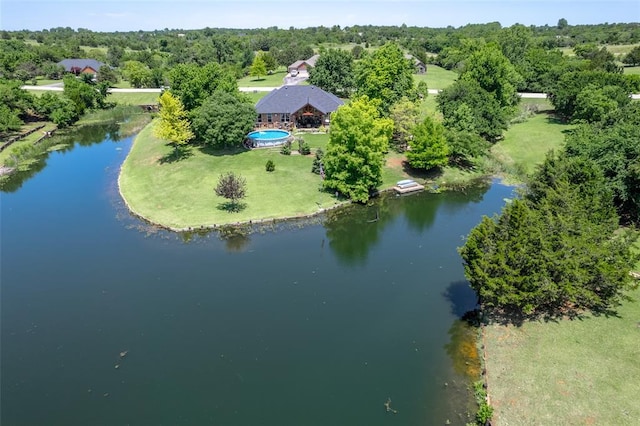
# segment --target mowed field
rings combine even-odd
[[[487,354],[486,367],[490,401],[495,410],[494,418],[497,425],[640,425],[640,405],[638,401],[640,390],[640,288],[628,293],[635,300],[622,303],[613,316],[600,316],[586,315],[579,319],[554,322],[527,322],[522,327],[491,325],[484,327],[484,342]]]
[[[552,149],[557,150],[563,146],[566,132],[573,128],[574,126],[563,123],[553,115],[553,107],[546,99],[523,99],[521,107],[528,105],[537,105],[539,111],[522,123],[512,124],[505,133],[504,138],[491,148],[492,153],[504,167],[506,171],[511,171],[515,173],[530,173],[534,171],[536,166],[542,163],[547,153]]]

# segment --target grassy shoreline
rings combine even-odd
[[[627,294],[636,300],[623,302],[614,316],[596,316],[588,313],[578,320],[562,320],[553,322],[537,321],[526,322],[521,327],[492,324],[483,327],[483,337],[486,354],[486,377],[490,402],[494,409],[495,423],[512,425],[547,424],[580,425],[591,424],[640,424],[640,406],[636,403],[640,380],[640,370],[637,365],[640,350],[638,344],[640,309],[640,287]]]
[[[187,156],[181,159],[172,159],[172,148],[153,136],[152,123],[138,134],[130,151],[122,165],[118,179],[120,193],[130,211],[149,222],[174,231],[180,231],[311,217],[341,205],[347,201],[319,190],[322,178],[310,172],[314,156],[281,155],[278,148],[247,151],[243,149],[223,152],[192,146]],[[493,148],[503,150],[495,172],[467,171],[448,167],[436,173],[426,173],[406,169],[405,155],[391,152],[387,155],[380,191],[389,190],[398,180],[412,178],[429,186],[437,186],[443,189],[463,189],[478,181],[498,176],[511,182],[518,181],[517,177],[509,173],[510,163],[525,161],[531,164],[541,163],[547,151],[562,144],[566,126],[548,119],[549,107],[543,99],[540,113],[522,123],[514,124],[501,142]],[[218,177],[227,170],[237,172],[247,180],[246,207],[240,212],[230,213],[220,209],[223,199],[213,193]],[[326,150],[328,134],[303,134],[313,151],[319,148]],[[268,174],[264,167],[267,160],[276,162],[276,171]]]
[[[222,226],[270,222],[316,215],[345,203],[344,199],[338,199],[332,194],[320,191],[321,177],[310,172],[314,156],[281,155],[278,148],[271,149],[212,151],[199,147],[192,147],[186,159],[172,160],[172,147],[153,136],[153,122],[138,134],[128,155],[122,165],[118,179],[119,191],[128,208],[136,215],[156,225],[176,231],[210,228],[214,229]],[[235,171],[247,180],[247,196],[244,201],[245,207],[239,212],[231,213],[221,208],[225,200],[215,194],[213,190],[220,175],[228,171]],[[326,146],[327,135],[306,135],[313,150]],[[276,163],[275,172],[265,172],[265,162],[270,159]]]

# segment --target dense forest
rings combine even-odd
[[[107,88],[123,80],[133,87],[164,87],[172,84],[171,77],[178,66],[217,64],[227,74],[239,78],[262,69],[269,72],[318,53],[326,53],[334,48],[350,53],[351,57],[337,59],[338,65],[327,63],[327,68],[339,68],[350,78],[353,61],[363,61],[367,55],[388,43],[396,44],[406,53],[426,63],[431,63],[463,74],[468,60],[487,45],[496,45],[514,68],[511,84],[519,91],[546,92],[558,99],[561,114],[571,118],[574,112],[573,98],[578,93],[571,93],[568,101],[563,96],[572,84],[565,75],[583,72],[621,74],[623,64],[636,65],[640,63],[640,45],[626,54],[617,54],[607,49],[607,45],[640,43],[640,23],[626,23],[570,26],[565,19],[560,19],[556,26],[522,26],[503,27],[498,23],[472,24],[457,28],[428,28],[401,26],[373,26],[292,28],[238,29],[163,30],[122,32],[94,32],[88,29],[56,28],[38,31],[0,31],[0,91],[6,101],[0,112],[0,132],[17,129],[23,122],[35,118],[48,119],[60,126],[70,125],[88,108],[110,106],[105,100]],[[65,72],[58,62],[68,58],[90,58],[104,63],[97,75],[97,82],[86,79],[85,84],[98,83],[97,90],[89,90],[86,86],[74,84],[74,93],[63,99],[49,95],[36,99],[18,89],[21,84],[36,83],[36,79],[60,80]],[[312,83],[345,97],[358,92],[352,81],[337,85],[343,78],[331,73],[321,76],[320,66]],[[498,137],[505,126],[505,116],[499,114],[493,123],[484,123],[483,137]],[[468,87],[457,87],[458,92],[448,92],[446,98],[451,100],[468,91]],[[476,107],[484,103],[483,99],[477,98]],[[626,81],[625,91],[634,85]],[[572,49],[572,54],[566,55],[566,49]]]
[[[536,63],[540,56],[559,48],[582,46],[576,53],[581,57],[604,63],[613,58],[596,46],[640,43],[640,23],[571,26],[562,18],[556,26],[529,26],[515,25],[506,29],[497,22],[485,24],[472,24],[457,28],[428,28],[400,26],[383,26],[323,27],[279,29],[277,27],[246,30],[232,29],[170,30],[119,32],[112,33],[96,32],[87,29],[55,28],[39,31],[0,31],[0,77],[27,81],[39,75],[57,76],[56,63],[63,59],[79,57],[95,59],[117,68],[124,67],[127,62],[134,61],[148,67],[151,75],[144,81],[145,85],[153,85],[162,81],[161,74],[178,63],[194,63],[203,65],[212,61],[230,67],[239,76],[247,72],[256,52],[269,52],[279,65],[285,66],[299,59],[305,59],[322,46],[352,44],[367,48],[380,46],[392,41],[423,62],[433,62],[450,69],[461,66],[465,56],[483,43],[498,42],[511,44],[508,57]]]

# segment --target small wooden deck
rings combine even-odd
[[[398,182],[393,188],[398,194],[406,194],[420,191],[424,190],[424,186],[412,180],[403,180]]]

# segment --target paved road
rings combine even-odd
[[[115,93],[160,93],[162,89],[156,88],[111,88],[108,92]],[[33,86],[27,85],[21,87],[24,89],[29,90],[52,91],[63,91],[63,88],[58,84],[53,85],[41,86]],[[280,87],[239,87],[239,91],[244,92],[269,92],[279,88]],[[544,99],[548,96],[544,93],[519,93],[521,98]],[[436,89],[428,89],[429,94],[438,94],[440,90]],[[640,100],[640,94],[632,94],[631,99]]]

